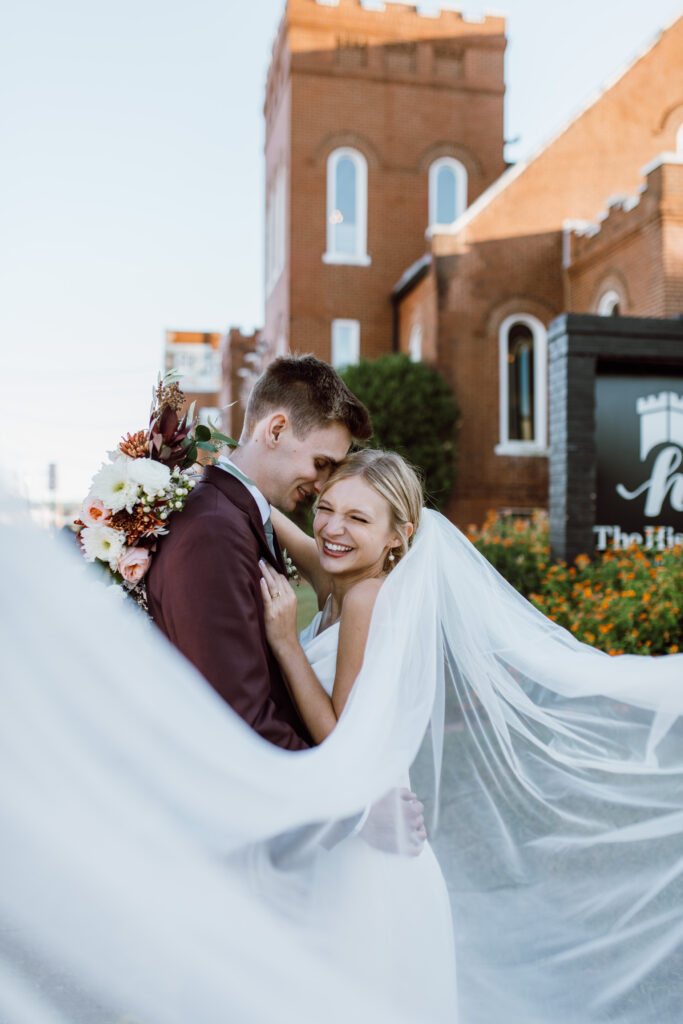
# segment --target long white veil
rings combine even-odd
[[[321,746],[303,754],[278,750],[251,732],[136,611],[121,607],[69,552],[25,525],[6,506],[0,531],[2,578],[0,733],[0,1019],[9,1023],[226,1021],[415,1021],[388,993],[340,975],[315,908],[315,861],[327,853],[319,840],[327,824],[357,812],[382,795],[413,765],[414,785],[427,784],[423,740],[430,722],[430,763],[441,766],[441,823],[433,840],[451,892],[458,952],[460,1024],[564,1024],[673,1022],[680,1018],[683,943],[683,656],[610,658],[584,647],[525,603],[445,519],[427,511],[414,545],[382,588],[375,608],[363,668],[337,728]]]

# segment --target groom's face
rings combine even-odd
[[[342,423],[334,423],[312,430],[302,438],[296,438],[288,421],[281,426],[277,436],[277,443],[271,462],[269,476],[271,493],[267,495],[271,503],[285,511],[292,511],[297,503],[320,490],[335,467],[346,455],[352,440],[349,430]]]

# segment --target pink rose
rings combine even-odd
[[[109,525],[111,518],[111,512],[106,508],[101,500],[92,496],[88,496],[83,503],[81,510],[80,518],[86,527]]]
[[[150,551],[146,548],[132,546],[127,548],[121,557],[118,562],[118,571],[123,577],[126,582],[132,585],[136,584],[141,580],[148,570],[151,560],[151,556]]]

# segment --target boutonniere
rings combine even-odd
[[[296,567],[287,552],[285,547],[283,550],[283,557],[286,569],[286,574],[289,581],[298,587],[301,582],[301,578]]]

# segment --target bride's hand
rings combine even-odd
[[[286,577],[277,572],[263,560],[258,563],[262,573],[261,581],[261,589],[264,606],[266,637],[271,648],[276,655],[282,653],[298,642],[296,626],[297,614],[297,599]]]

